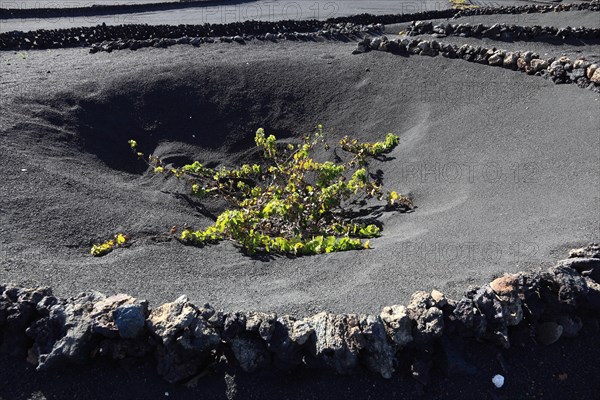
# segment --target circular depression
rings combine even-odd
[[[280,43],[239,46],[209,45],[199,50],[185,46],[82,57],[80,49],[32,53],[27,62],[7,67],[2,79],[6,90],[5,111],[0,119],[3,142],[1,177],[7,190],[1,195],[2,263],[0,281],[53,286],[59,295],[92,289],[107,293],[126,292],[161,304],[185,293],[196,303],[208,302],[228,310],[270,310],[301,315],[325,309],[337,312],[376,312],[381,306],[406,302],[414,291],[437,289],[455,298],[470,284],[482,284],[500,273],[544,266],[563,255],[564,249],[598,239],[597,152],[598,96],[575,87],[560,86],[515,72],[442,58],[400,57],[385,53],[351,56],[352,43]],[[175,164],[195,159],[215,165],[232,164],[253,158],[252,139],[258,126],[287,140],[308,132],[318,123],[323,123],[332,140],[347,134],[372,141],[390,132],[400,135],[400,144],[382,168],[386,187],[412,194],[418,209],[410,214],[383,214],[384,236],[373,241],[374,250],[265,261],[245,257],[230,243],[200,248],[163,240],[171,225],[207,225],[212,204],[190,204],[179,184],[145,172],[128,151],[127,140],[134,137],[146,152],[152,152]],[[135,237],[133,246],[96,259],[88,255],[92,242],[123,231]]]

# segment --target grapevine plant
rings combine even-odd
[[[238,243],[246,253],[271,253],[287,255],[306,255],[371,248],[368,239],[380,236],[381,229],[375,225],[354,222],[351,216],[352,207],[369,199],[386,200],[385,209],[405,211],[413,207],[411,199],[396,192],[384,192],[381,185],[368,171],[369,160],[390,152],[398,145],[399,137],[389,133],[383,142],[363,143],[344,137],[339,143],[339,147],[344,151],[346,160],[340,163],[315,161],[311,156],[318,145],[328,150],[329,146],[324,139],[323,127],[319,124],[314,134],[304,136],[299,144],[280,145],[273,135],[266,135],[262,128],[257,131],[255,137],[256,146],[262,151],[262,162],[258,164],[245,164],[238,168],[209,168],[197,161],[178,168],[166,165],[156,156],[146,157],[137,150],[137,144],[133,139],[128,142],[137,156],[145,160],[154,172],[185,180],[194,196],[201,199],[213,196],[225,199],[232,206],[217,217],[214,224],[203,230],[195,230],[185,226],[177,238],[184,243],[202,246],[228,240]]]
[[[479,6],[475,5],[472,4],[470,0],[448,0],[451,4],[453,9],[461,10],[474,9],[479,8]]]
[[[120,247],[124,247],[128,244],[129,239],[128,235],[119,233],[114,236],[113,240],[112,238],[102,243],[94,244],[90,252],[94,257],[100,257],[105,255],[111,252],[116,248]]]

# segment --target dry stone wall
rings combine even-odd
[[[248,21],[225,24],[179,25],[144,25],[140,24],[118,25],[108,25],[104,24],[92,27],[83,27],[47,30],[43,29],[25,32],[17,31],[0,33],[0,50],[21,50],[78,47],[88,47],[105,41],[138,41],[158,39],[175,39],[179,38],[253,36],[271,34],[312,33],[330,29],[338,24],[363,26],[457,17],[475,15],[533,13],[557,12],[583,10],[600,11],[600,0],[594,0],[588,3],[549,5],[531,5],[507,7],[469,9],[460,11],[452,9],[434,10],[408,14],[381,15],[363,14],[352,16],[332,18],[325,21],[309,20],[290,20],[273,22],[267,21]],[[19,16],[20,11],[25,12],[32,10],[12,10],[0,9],[0,18],[31,18],[31,16]],[[60,9],[69,17],[74,9]],[[47,12],[57,13],[56,8]],[[96,7],[90,7],[94,9],[103,9]]]
[[[223,312],[207,304],[198,307],[183,296],[170,303],[152,307],[145,301],[123,294],[109,296],[92,291],[64,299],[55,296],[49,287],[26,288],[12,285],[0,285],[0,353],[27,359],[40,370],[75,363],[91,363],[100,358],[119,360],[154,356],[158,373],[170,383],[186,380],[219,363],[250,372],[263,368],[293,369],[297,368],[326,369],[342,374],[374,373],[388,379],[402,366],[409,364],[414,378],[425,385],[429,380],[429,369],[436,366],[469,374],[476,368],[468,363],[454,344],[458,340],[467,341],[474,340],[505,348],[525,344],[532,338],[548,346],[564,337],[576,337],[586,320],[600,317],[600,244],[591,244],[586,247],[571,251],[569,258],[542,272],[523,272],[503,276],[481,287],[469,287],[462,298],[455,300],[436,290],[414,293],[409,304],[384,307],[378,315],[336,314],[325,311],[304,318],[265,312]]]
[[[374,50],[404,55],[417,55],[435,57],[440,55],[447,58],[456,59],[523,72],[529,75],[541,76],[558,84],[572,83],[580,87],[600,92],[600,63],[588,60],[583,55],[574,61],[567,56],[542,58],[536,53],[529,51],[512,52],[501,49],[478,46],[445,44],[436,40],[427,40],[406,38],[402,39],[390,40],[385,36],[373,38],[367,37],[358,42],[353,54],[360,54]]]

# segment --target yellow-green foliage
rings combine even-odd
[[[313,159],[312,154],[318,144],[330,149],[324,139],[323,128],[320,124],[314,134],[305,136],[299,144],[279,145],[274,135],[267,135],[263,129],[257,129],[255,141],[263,156],[263,164],[245,164],[238,168],[209,168],[197,161],[179,168],[166,167],[157,157],[148,156],[148,164],[154,172],[174,176],[188,182],[194,195],[200,198],[215,196],[226,199],[232,207],[220,214],[214,224],[203,230],[184,229],[178,239],[187,244],[203,245],[229,239],[239,243],[246,253],[260,252],[293,255],[307,255],[370,248],[369,241],[362,240],[380,236],[380,228],[373,224],[354,223],[350,215],[350,208],[368,199],[387,200],[387,209],[412,209],[412,200],[395,192],[385,193],[380,184],[372,179],[368,171],[368,159],[391,152],[398,145],[399,137],[389,133],[383,142],[361,143],[346,137],[339,142],[339,147],[347,152],[346,161],[337,164],[330,161],[320,162]],[[138,155],[136,141],[130,141],[131,149]]]
[[[469,0],[449,0],[452,5],[452,8],[455,9],[461,10],[468,9],[473,9],[478,8],[480,7],[476,5],[472,5]]]
[[[117,233],[113,239],[110,239],[100,244],[96,244],[92,247],[91,252],[92,255],[98,257],[103,256],[109,253],[115,249],[115,248],[124,246],[129,240],[128,236],[120,233]]]

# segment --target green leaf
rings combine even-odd
[[[370,158],[389,152],[399,144],[399,137],[389,133],[381,142],[365,143],[346,137],[339,142],[345,152],[336,162],[314,159],[316,147],[322,145],[326,155],[329,147],[324,138],[323,126],[319,124],[313,134],[304,135],[299,144],[288,144],[286,149],[280,153],[276,137],[265,133],[261,127],[255,133],[256,147],[263,152],[262,164],[245,164],[235,167],[223,165],[216,169],[205,167],[199,160],[179,167],[164,167],[164,163],[156,156],[148,156],[147,162],[155,173],[167,173],[168,177],[174,176],[187,184],[195,198],[204,199],[209,195],[219,201],[225,201],[228,205],[213,224],[202,230],[184,229],[179,238],[184,243],[202,246],[227,239],[235,241],[248,253],[261,252],[294,255],[310,255],[370,248],[368,241],[364,242],[360,239],[379,237],[382,231],[375,224],[358,225],[347,219],[356,204],[361,204],[368,199],[382,200],[385,196],[379,180],[375,182],[371,180],[368,167]],[[392,206],[412,206],[411,200],[393,191],[387,193],[386,211]],[[110,244],[98,244],[94,252],[99,253],[113,250]],[[121,245],[121,239],[115,237],[116,246]],[[130,141],[131,148],[136,149],[137,143]]]

